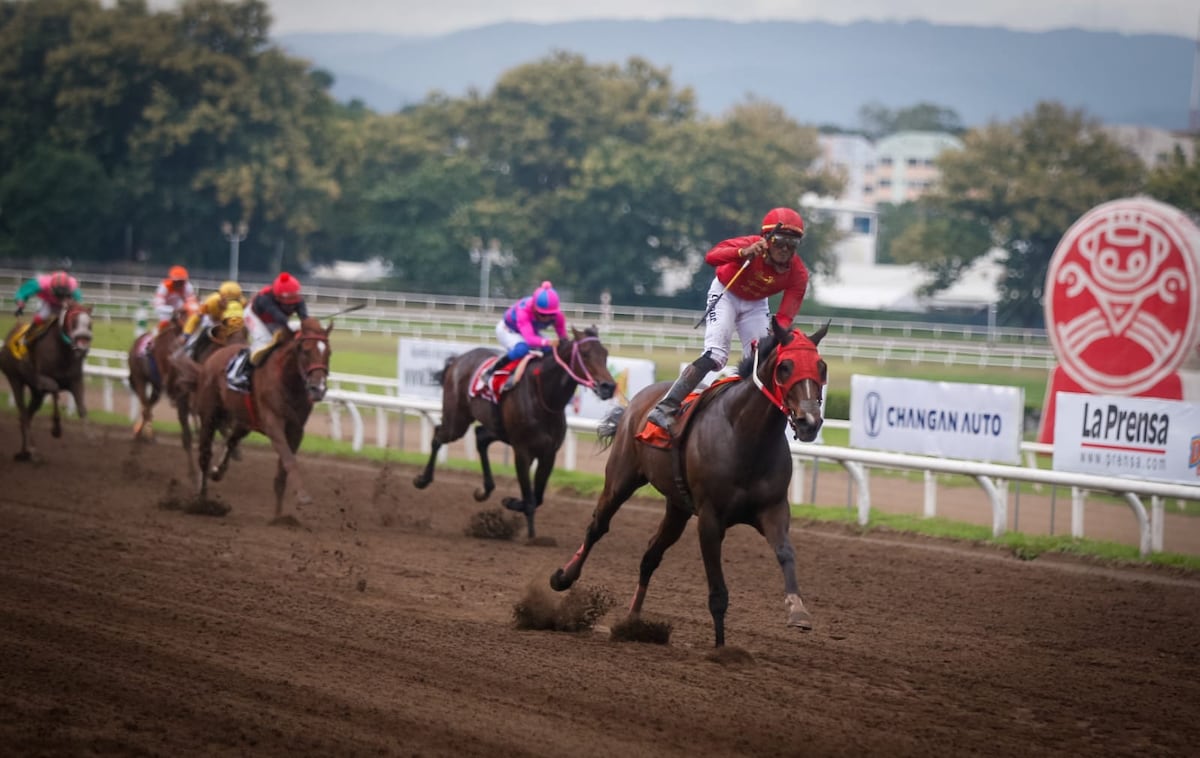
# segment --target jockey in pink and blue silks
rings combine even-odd
[[[489,378],[495,369],[508,361],[520,359],[534,349],[541,350],[557,344],[541,336],[540,331],[553,327],[559,341],[567,339],[565,318],[560,309],[559,296],[549,281],[543,281],[530,297],[524,297],[508,308],[496,328],[497,339],[507,352],[505,358],[496,362],[488,372]]]

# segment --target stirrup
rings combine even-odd
[[[660,404],[655,406],[647,416],[647,421],[651,422],[665,430],[670,430],[673,424],[678,409],[668,410]]]

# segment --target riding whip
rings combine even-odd
[[[749,265],[754,258],[749,256],[717,296],[713,298],[704,312],[693,328],[698,328],[708,317],[724,294],[740,275]]]
[[[366,303],[361,303],[345,308],[330,315],[326,318],[331,319],[339,316],[362,309],[366,307]]]

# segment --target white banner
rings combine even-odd
[[[443,369],[446,359],[481,346],[500,352],[499,345],[483,345],[446,341],[403,338],[398,340],[397,375],[399,382],[399,394],[440,399],[442,395],[442,385],[434,378],[435,373]],[[611,401],[601,401],[593,391],[579,387],[566,409],[567,415],[600,420],[604,418],[618,398],[630,398],[644,387],[654,382],[655,364],[649,360],[617,357],[609,355],[608,368],[618,385],[617,395]]]
[[[1024,391],[1019,387],[898,379],[855,374],[851,378],[850,443],[852,447],[988,462],[1019,463],[1024,416]]]
[[[646,386],[655,382],[655,365],[651,360],[620,357],[609,355],[607,367],[617,384],[617,393],[608,401],[602,401],[592,390],[577,386],[575,395],[566,410],[569,417],[573,416],[599,420],[603,419],[615,405],[625,403]]]
[[[399,394],[441,399],[442,395],[441,383],[434,378],[435,373],[443,369],[447,358],[464,353],[476,347],[492,347],[499,353],[499,346],[462,343],[440,340],[430,340],[402,338],[398,340],[397,374],[399,381]]]
[[[1200,484],[1200,404],[1171,400],[1058,392],[1056,399],[1053,464],[1054,470],[1176,482],[1186,484]]]

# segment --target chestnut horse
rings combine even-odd
[[[579,384],[591,389],[603,400],[611,399],[617,385],[607,367],[608,351],[601,342],[594,326],[582,331],[572,329],[572,339],[564,340],[542,357],[531,359],[524,373],[525,378],[500,396],[498,404],[482,394],[470,395],[469,389],[487,362],[497,357],[496,350],[477,348],[449,359],[440,373],[443,388],[442,417],[434,432],[430,456],[423,472],[414,478],[414,485],[421,490],[433,482],[436,459],[441,447],[462,437],[473,422],[477,422],[475,437],[483,474],[483,489],[473,493],[477,503],[487,499],[495,487],[487,449],[496,440],[510,445],[514,449],[516,474],[521,493],[521,498],[508,497],[503,500],[505,507],[525,514],[529,538],[535,537],[534,512],[544,501],[544,493],[567,429],[565,410]],[[535,477],[531,485],[530,468],[536,460],[537,466]]]
[[[282,519],[283,499],[289,475],[293,477],[298,502],[305,505],[313,501],[302,485],[296,454],[303,438],[304,428],[313,408],[325,395],[331,354],[329,335],[333,327],[324,328],[314,316],[302,320],[299,330],[284,329],[277,344],[261,365],[253,370],[250,392],[242,393],[228,388],[226,377],[227,366],[242,347],[235,345],[225,346],[209,355],[199,369],[193,409],[200,421],[198,437],[199,495],[205,498],[209,479],[220,482],[240,440],[254,430],[267,436],[278,456],[277,472],[274,480],[275,520]],[[212,450],[214,434],[223,430],[227,439],[220,465],[212,467]]]
[[[85,420],[87,415],[83,383],[83,365],[92,342],[91,318],[92,307],[69,302],[61,311],[59,315],[36,340],[25,357],[19,358],[13,353],[11,343],[23,325],[15,325],[0,348],[0,368],[8,378],[19,414],[22,440],[21,450],[13,458],[18,461],[33,461],[35,453],[31,431],[32,418],[42,404],[46,393],[53,396],[53,414],[52,437],[59,438],[62,433],[58,395],[60,391],[70,391],[80,418]],[[24,398],[26,387],[30,393],[29,399]]]
[[[737,524],[751,524],[772,546],[783,574],[788,626],[811,630],[811,619],[799,594],[793,547],[789,537],[790,512],[788,489],[792,473],[792,458],[785,432],[789,424],[797,440],[813,441],[823,423],[821,404],[827,369],[816,348],[828,330],[828,323],[810,337],[799,331],[783,329],[772,319],[772,330],[739,365],[738,380],[715,384],[696,400],[697,407],[684,424],[682,410],[673,444],[665,449],[636,440],[651,409],[666,392],[668,383],[647,386],[626,407],[613,410],[599,428],[601,442],[611,444],[603,488],[583,542],[573,557],[549,579],[555,591],[567,590],[579,577],[591,549],[606,532],[615,513],[637,489],[650,482],[666,499],[666,512],[641,561],[637,588],[628,614],[632,620],[639,617],[651,577],[667,549],[679,539],[692,515],[697,515],[699,540],[709,588],[709,603],[717,648],[724,645],[724,621],[729,599],[721,564],[721,548],[726,530]]]

